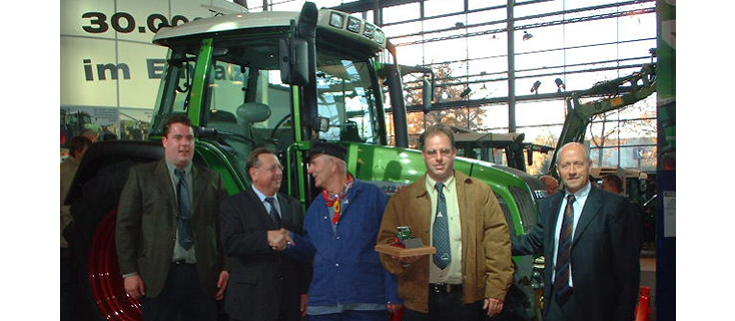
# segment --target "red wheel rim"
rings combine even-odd
[[[89,276],[96,304],[99,309],[107,320],[115,320],[138,321],[142,320],[142,314],[140,301],[131,297],[125,292],[123,279],[120,272],[116,251],[115,236],[115,230],[117,209],[112,209],[105,217],[98,226],[93,237],[88,265]]]

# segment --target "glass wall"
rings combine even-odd
[[[555,146],[566,115],[565,99],[574,91],[585,90],[599,83],[629,75],[640,70],[643,64],[655,62],[652,53],[656,46],[656,26],[655,1],[589,0],[518,0],[513,10],[514,21],[513,42],[515,79],[514,83],[516,132],[525,132],[526,141]],[[479,132],[508,132],[510,127],[508,107],[509,83],[507,0],[420,0],[382,8],[379,15],[373,15],[374,6],[363,6],[357,1],[315,1],[318,7],[358,8],[353,14],[362,17],[380,17],[379,22],[397,49],[400,64],[429,66],[435,71],[437,83],[435,107],[440,109],[429,114],[409,115],[409,131],[412,137],[434,122],[441,121]],[[596,117],[587,130],[586,144],[590,145],[596,166],[618,166],[649,171],[656,167],[655,94],[631,106]],[[407,105],[417,104],[420,93],[418,79],[406,77]],[[272,10],[298,10],[304,0],[270,0]],[[252,11],[262,10],[263,0],[247,0]],[[583,101],[606,99],[611,96],[594,96]]]

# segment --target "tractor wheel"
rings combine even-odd
[[[117,208],[119,197],[127,179],[130,168],[135,165],[160,159],[162,153],[161,144],[139,143],[116,141],[93,144],[87,152],[73,182],[69,200],[74,221],[70,232],[64,233],[70,236],[74,290],[74,320],[90,321],[119,320],[133,321],[142,319],[140,302],[128,296],[124,290],[123,280],[119,269],[115,241],[115,231]]]

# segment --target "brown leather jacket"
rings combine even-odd
[[[491,189],[486,183],[470,177],[455,169],[455,177],[457,181],[457,196],[459,204],[462,233],[462,271],[464,298],[464,303],[469,304],[488,298],[493,298],[503,301],[513,279],[514,268],[511,258],[511,247],[509,229],[500,206]],[[390,200],[386,208],[376,244],[389,244],[394,240],[398,226],[410,226],[414,237],[420,237],[426,245],[430,243],[431,215],[431,200],[425,186],[426,176],[397,192]],[[388,255],[381,254],[381,261],[387,270],[399,277],[399,294],[408,309],[424,313],[428,313],[430,255],[424,256],[406,268]]]

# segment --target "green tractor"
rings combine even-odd
[[[61,131],[60,136],[60,146],[63,148],[68,148],[72,138],[81,134],[86,129],[90,129],[96,133],[101,131],[101,126],[94,123],[91,116],[88,113],[80,111],[69,112],[63,109],[60,112],[60,127]]]
[[[285,167],[282,190],[301,201],[306,208],[318,192],[306,172],[305,159],[312,140],[321,139],[342,143],[348,148],[348,170],[358,178],[377,185],[390,195],[419,178],[426,170],[420,151],[408,148],[408,127],[401,80],[402,72],[431,72],[420,68],[401,68],[396,61],[395,49],[380,28],[364,20],[307,2],[300,12],[260,12],[215,16],[160,30],[152,42],[170,48],[147,141],[104,141],[93,145],[85,155],[67,199],[75,219],[76,277],[80,290],[77,310],[79,320],[141,320],[140,303],[125,294],[116,256],[114,232],[118,198],[132,165],[164,158],[160,141],[165,118],[177,113],[186,114],[194,123],[197,138],[194,161],[220,172],[230,195],[246,189],[251,185],[245,170],[246,157],[255,147],[266,146],[276,150]],[[486,182],[492,187],[504,211],[512,234],[522,234],[537,223],[536,202],[545,195],[544,185],[537,179],[521,171],[474,159],[458,158],[456,169]],[[516,282],[506,300],[507,311],[515,319],[540,320],[536,289],[541,285],[532,276],[532,258],[517,257]],[[393,122],[395,146],[389,146],[388,122]],[[429,81],[425,92],[432,92]]]

